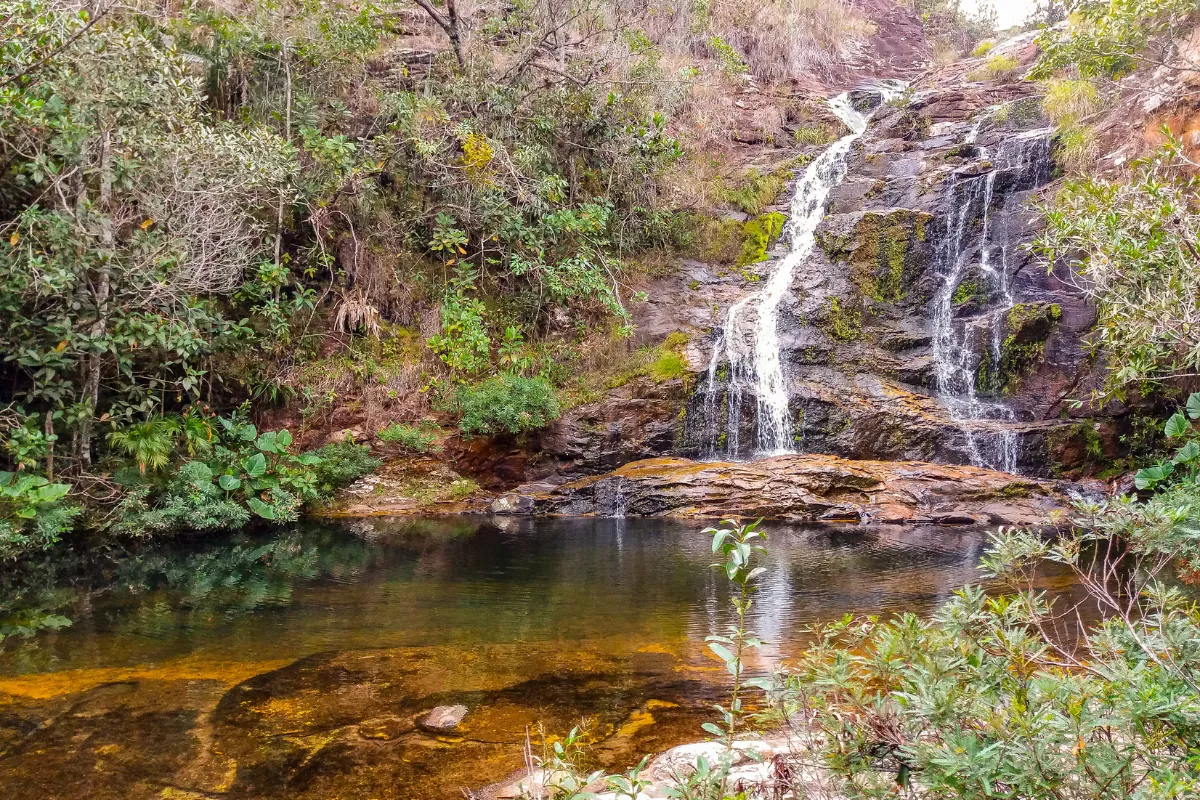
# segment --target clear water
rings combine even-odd
[[[726,584],[715,571],[703,525],[643,519],[456,519],[305,526],[268,538],[236,536],[159,546],[115,562],[90,553],[68,574],[7,575],[2,605],[13,619],[31,606],[72,617],[72,627],[27,639],[9,638],[0,657],[0,786],[9,798],[160,798],[166,790],[232,797],[461,797],[460,787],[482,787],[520,768],[526,731],[540,722],[557,734],[589,717],[597,763],[616,765],[703,735],[699,726],[724,690],[725,671],[705,653],[703,639],[731,623]],[[758,668],[803,646],[802,626],[848,613],[928,612],[962,584],[976,580],[984,534],[959,528],[770,527],[771,548],[751,624],[770,643]],[[411,730],[411,717],[435,706],[459,703],[470,708],[462,730],[442,736]]]

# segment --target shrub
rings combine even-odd
[[[559,417],[560,409],[552,387],[543,377],[528,378],[507,374],[494,376],[476,385],[460,387],[456,395],[460,413],[459,429],[467,436],[491,436],[503,433],[522,434],[545,426]]]
[[[968,80],[976,81],[987,80],[1008,80],[1014,77],[1020,69],[1020,61],[1014,57],[1007,55],[994,55],[986,61],[982,67],[967,74]]]
[[[977,44],[971,54],[972,57],[979,58],[986,56],[995,48],[995,42],[989,40],[985,40]]]
[[[1185,798],[1200,792],[1198,709],[1200,705],[1200,615],[1194,583],[1178,580],[1200,567],[1195,531],[1200,523],[1200,490],[1196,478],[1200,446],[1182,412],[1167,423],[1167,434],[1183,441],[1175,474],[1140,476],[1139,485],[1150,486],[1174,478],[1166,489],[1142,502],[1128,497],[1076,503],[1071,524],[1052,534],[1003,528],[994,534],[982,565],[996,592],[968,585],[927,620],[908,613],[891,620],[846,618],[810,631],[815,643],[799,661],[785,669],[774,693],[784,715],[804,720],[792,758],[796,764],[823,764],[830,770],[832,795],[849,798],[909,797],[968,798]],[[1076,591],[1056,601],[1042,590],[1046,569],[1070,571]],[[1188,402],[1188,417],[1200,417],[1200,395]]]
[[[29,551],[48,548],[57,542],[62,534],[71,528],[80,509],[63,501],[70,489],[69,485],[53,483],[41,476],[0,471],[0,559],[11,560]]]
[[[256,518],[273,522],[295,521],[304,504],[328,501],[336,489],[375,469],[380,462],[370,457],[367,448],[346,440],[297,456],[288,452],[293,439],[287,430],[258,433],[254,426],[237,417],[220,419],[221,433],[206,460],[193,459],[180,464],[165,480],[134,473],[129,480],[129,491],[120,503],[112,529],[118,533],[141,536],[157,532],[226,530],[241,527]]]
[[[1045,85],[1046,92],[1042,105],[1045,114],[1055,125],[1065,125],[1074,123],[1099,111],[1102,106],[1102,100],[1098,87],[1092,82],[1087,80],[1065,79],[1048,80]]]
[[[421,453],[427,453],[434,447],[435,435],[417,427],[398,423],[394,423],[378,432],[377,437],[383,442],[399,444],[403,447]]]
[[[306,454],[319,460],[310,467],[313,478],[313,487],[318,501],[326,501],[332,498],[333,492],[372,472],[380,466],[380,461],[372,457],[368,448],[348,440],[330,444]]]

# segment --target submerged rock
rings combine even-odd
[[[525,508],[532,514],[616,516],[626,515],[713,518],[740,517],[811,521],[849,521],[867,523],[1016,524],[1042,525],[1054,521],[1067,507],[1067,484],[1025,478],[987,469],[916,462],[866,461],[811,454],[778,456],[750,462],[702,462],[668,458],[637,461],[605,476],[591,477],[528,494],[518,491],[499,499],[492,509],[499,514],[506,508]]]
[[[417,726],[423,729],[438,733],[450,731],[457,727],[467,715],[468,707],[460,704],[448,706],[438,706],[417,719]]]

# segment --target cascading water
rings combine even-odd
[[[856,110],[847,92],[829,100],[829,108],[852,132],[836,141],[809,165],[795,189],[786,230],[792,246],[788,255],[777,263],[761,289],[732,305],[727,314],[721,338],[715,345],[708,370],[708,385],[704,401],[706,418],[715,422],[718,418],[717,402],[722,395],[727,406],[724,450],[738,456],[741,448],[739,429],[744,388],[751,387],[756,401],[757,451],[766,455],[793,452],[793,431],[780,352],[779,306],[791,283],[795,269],[809,257],[816,243],[816,229],[824,217],[829,193],[846,177],[848,152],[867,129],[867,117]],[[728,362],[727,388],[723,395],[718,384],[721,361]],[[707,457],[714,457],[719,446],[717,435],[709,438]],[[896,90],[889,87],[881,90],[886,101]]]
[[[963,432],[966,454],[973,465],[1013,472],[1017,471],[1018,447],[1014,413],[1005,404],[981,400],[977,386],[981,349],[976,339],[986,335],[991,364],[997,365],[1001,362],[1006,314],[1015,306],[1009,267],[1010,244],[1008,227],[1012,192],[1036,187],[1049,179],[1049,131],[1033,131],[1002,143],[987,174],[962,179],[951,188],[950,206],[959,212],[947,222],[942,259],[942,282],[933,301],[933,361],[939,399]],[[982,217],[978,267],[993,296],[998,298],[986,332],[969,323],[955,324],[955,296],[969,268],[968,228],[977,215]],[[995,237],[996,221],[993,208],[997,178],[1003,175],[1012,180],[1000,211],[1001,236]],[[965,142],[974,142],[979,130],[978,124],[968,133]],[[999,265],[994,261],[993,251],[999,249]]]

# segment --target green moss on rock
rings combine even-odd
[[[846,234],[824,233],[817,241],[833,259],[850,263],[850,278],[864,295],[878,302],[896,304],[911,298],[913,287],[927,267],[927,254],[924,245],[932,216],[925,212],[907,209],[894,209],[884,212],[865,212],[852,231]]]
[[[831,297],[828,302],[821,326],[826,332],[834,338],[843,341],[855,341],[862,337],[862,313],[842,304],[839,298]]]
[[[1061,318],[1061,307],[1057,304],[1037,302],[1016,304],[1005,317],[1005,336],[1000,348],[998,363],[989,350],[985,352],[977,373],[977,386],[980,392],[995,395],[1012,395],[1019,391],[1022,380],[1034,372],[1044,359],[1046,341]]]
[[[786,218],[784,214],[772,212],[748,221],[742,225],[742,250],[737,262],[738,266],[746,266],[767,260],[767,250],[771,245],[782,233]]]

